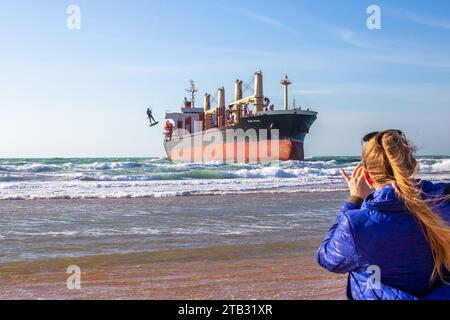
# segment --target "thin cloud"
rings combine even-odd
[[[226,10],[230,12],[237,13],[245,17],[261,23],[271,27],[277,29],[287,32],[296,36],[298,33],[296,30],[288,26],[279,20],[273,18],[263,14],[254,12],[255,11],[249,11],[241,8],[229,7],[222,5],[217,5],[222,9]]]
[[[399,9],[390,9],[389,11],[392,16],[398,19],[415,23],[431,27],[440,28],[450,30],[450,20],[441,19],[425,15],[415,13],[407,10]]]
[[[368,82],[366,83],[348,83],[330,84],[315,88],[294,89],[288,92],[292,95],[309,95],[313,96],[336,95],[370,95],[408,97],[414,99],[421,97],[432,97],[435,99],[450,102],[450,95],[444,94],[450,90],[450,86],[446,84],[431,84],[427,83],[415,84],[393,83],[387,82]],[[284,96],[283,94],[278,92],[269,96],[276,97]]]
[[[440,59],[435,58],[437,57],[429,57],[421,56],[423,57],[415,56],[411,56],[410,54],[388,53],[383,53],[385,54],[372,55],[371,58],[377,60],[381,62],[397,64],[410,65],[421,67],[434,68],[439,68],[450,69],[450,62]]]
[[[409,65],[421,67],[436,68],[442,68],[446,69],[450,68],[450,61],[444,56],[440,56],[435,53],[431,54],[416,54],[406,51],[393,51],[388,48],[392,47],[387,43],[381,44],[378,46],[370,43],[358,34],[348,29],[334,27],[332,30],[339,40],[355,47],[371,50],[362,56],[360,53],[358,57],[364,57],[368,59],[387,63]]]
[[[339,39],[346,43],[351,45],[354,46],[365,49],[375,49],[377,48],[373,45],[359,38],[359,36],[354,32],[348,29],[342,29],[336,28],[335,32],[338,38]]]
[[[432,97],[437,100],[443,100],[450,103],[450,95],[445,93],[450,91],[450,86],[446,84],[436,84],[424,83],[410,84],[389,82],[385,82],[349,83],[343,83],[326,86],[321,89],[320,90],[329,94],[337,94],[369,95],[389,96],[400,97],[408,97],[412,99],[418,99],[422,97],[426,97],[428,98]]]
[[[298,33],[293,29],[287,26],[280,21],[264,15],[240,9],[239,8],[238,12],[243,15],[249,18],[260,22],[270,26],[274,28],[283,30],[293,34],[294,34]]]

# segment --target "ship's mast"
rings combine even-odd
[[[191,107],[194,108],[195,108],[195,93],[198,92],[198,89],[196,88],[193,80],[190,80],[189,82],[190,86],[184,90],[186,90],[186,92],[190,93],[191,97]]]
[[[285,75],[285,78],[280,82],[284,87],[284,110],[287,111],[288,109],[288,86],[293,83],[289,80],[287,75]]]

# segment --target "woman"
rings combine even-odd
[[[344,203],[335,224],[330,229],[317,254],[318,263],[329,271],[337,273],[349,273],[347,289],[347,299],[450,299],[450,279],[448,271],[450,267],[450,205],[449,200],[450,186],[445,183],[434,183],[414,179],[418,165],[414,155],[415,149],[410,145],[402,132],[398,130],[388,130],[368,134],[363,139],[365,144],[362,155],[362,161],[350,176],[342,170],[343,177],[348,184],[351,195],[348,201]]]

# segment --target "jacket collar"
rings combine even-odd
[[[405,207],[403,201],[398,198],[392,185],[387,185],[368,196],[363,204],[363,208],[366,208],[374,210],[383,211],[404,211]]]
[[[388,185],[378,190],[377,190],[367,197],[362,207],[374,210],[383,211],[405,211],[406,209],[403,201],[398,198],[392,185]],[[435,184],[431,182],[423,180],[417,180],[418,183],[423,192],[425,197],[427,198],[434,195],[436,196],[443,195],[444,191],[448,185],[444,183]]]

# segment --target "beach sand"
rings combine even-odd
[[[50,262],[51,267],[42,265],[33,270],[46,269],[46,272],[27,272],[27,265],[22,265],[12,273],[3,265],[0,299],[165,299],[333,299],[344,299],[345,276],[332,274],[318,267],[313,257],[307,256],[292,257],[253,258],[249,259],[176,262],[160,262],[137,264],[116,263],[111,266],[86,267],[81,270],[81,289],[67,289],[66,282],[69,275],[64,272],[67,261],[62,260]],[[71,262],[79,262],[82,266],[82,258]],[[54,271],[48,271],[49,267]]]

